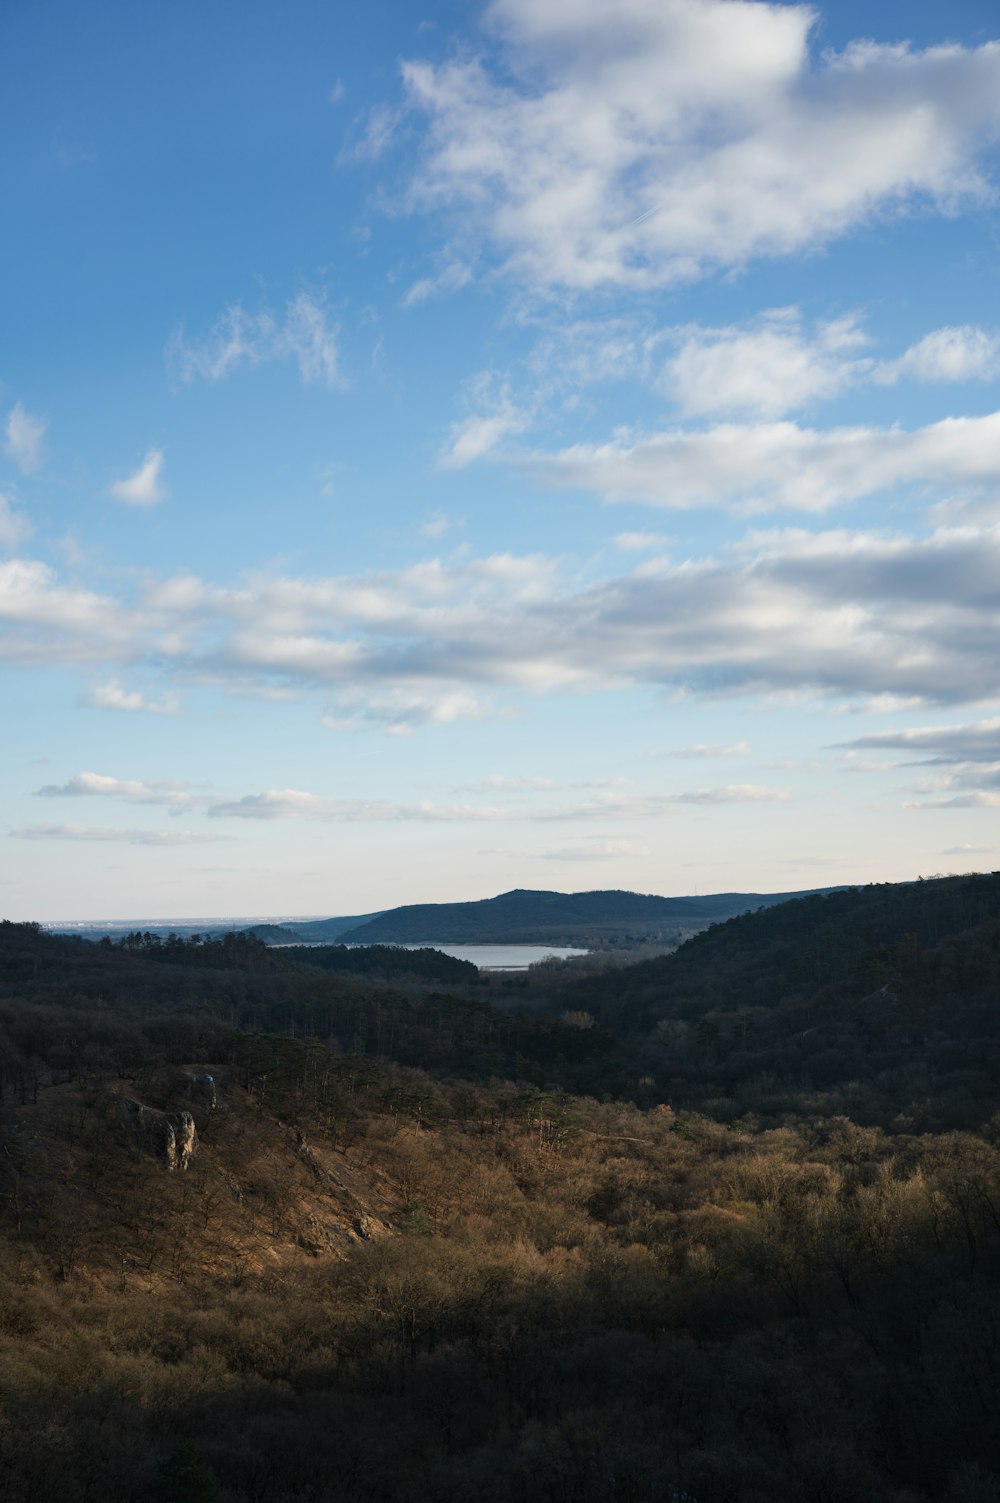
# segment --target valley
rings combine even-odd
[[[851,889],[801,898],[719,923],[674,950],[634,964],[613,955],[490,975],[427,951],[270,948],[253,935],[91,942],[0,924],[0,1453],[0,1497],[89,1499],[325,1499],[334,1487],[360,1500],[650,1500],[888,1499],[892,1503],[986,1500],[1000,1470],[1000,1433],[991,1401],[1000,1263],[1000,875]],[[197,1140],[186,1172],[128,1129],[122,1100],[139,1101],[153,1124],[190,1116]],[[218,1089],[214,1104],[190,1085],[209,1072]],[[363,959],[366,972],[337,971],[338,955]]]

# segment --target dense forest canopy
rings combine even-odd
[[[628,1503],[774,1503],[788,1500],[982,1503],[997,1496],[1000,1456],[996,1379],[1000,1356],[1000,874],[815,895],[717,925],[667,956],[607,970],[549,963],[514,978],[418,968],[448,959],[389,950],[364,975],[336,969],[346,950],[271,950],[252,934],[169,941],[137,931],[112,944],[54,937],[31,925],[0,924],[0,1500],[201,1499],[309,1503],[345,1492],[360,1500]],[[156,1135],[190,1121],[198,1138],[188,1171],[170,1171]]]

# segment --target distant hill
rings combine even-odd
[[[328,919],[286,923],[281,926],[283,930],[291,932],[300,943],[317,943],[330,944],[340,942],[347,932],[379,918],[383,911],[376,911],[367,914],[329,918]]]
[[[250,926],[245,932],[249,933],[267,945],[297,945],[300,941],[300,937],[292,927],[271,923]],[[217,931],[211,931],[214,938]]]
[[[454,943],[567,943],[619,938],[670,938],[680,931],[688,933],[736,915],[805,895],[800,892],[772,893],[723,893],[704,896],[666,897],[614,890],[569,894],[551,891],[516,889],[491,899],[463,903],[407,905],[390,910],[339,933],[342,944],[437,942]],[[290,925],[300,933],[308,926]]]

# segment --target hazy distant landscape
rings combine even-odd
[[[189,919],[181,922],[150,921],[78,922],[46,925],[53,933],[82,934],[90,938],[113,937],[135,930],[161,935],[222,934],[237,929],[254,934],[266,944],[322,943],[363,944],[426,944],[430,935],[447,944],[573,945],[574,941],[591,945],[632,945],[645,941],[674,941],[724,918],[803,895],[799,893],[730,893],[671,898],[617,891],[563,893],[543,891],[517,890],[489,899],[463,903],[410,905],[369,915],[306,920],[230,921]]]

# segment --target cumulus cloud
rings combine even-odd
[[[980,417],[949,418],[912,430],[900,428],[844,427],[821,430],[801,427],[789,421],[752,424],[723,423],[704,430],[679,428],[643,437],[600,444],[577,444],[557,453],[534,455],[531,462],[542,479],[555,486],[589,491],[608,503],[629,502],[668,508],[718,507],[785,508],[815,512],[902,487],[978,490],[1000,484],[1000,411]]]
[[[770,419],[834,396],[869,372],[872,361],[856,356],[868,341],[854,318],[846,318],[822,325],[812,334],[807,331],[797,309],[773,310],[750,324],[725,328],[692,327],[676,333],[677,347],[662,369],[661,384],[684,415],[695,416],[724,413]]]
[[[439,64],[412,60],[402,67],[407,103],[425,125],[418,167],[409,185],[408,204],[441,218],[449,212],[451,240],[489,256],[522,285],[541,290],[660,287],[764,255],[786,255],[829,242],[877,214],[922,205],[946,211],[989,192],[978,159],[1000,128],[1000,47],[945,45],[925,50],[858,40],[839,53],[811,53],[812,7],[731,0],[625,0],[613,8],[592,0],[570,6],[559,0],[495,0],[487,13],[486,44],[480,56],[461,55]],[[365,150],[370,157],[390,147],[399,120],[384,108],[372,117]]]
[[[44,420],[28,412],[19,401],[9,412],[5,426],[5,451],[23,473],[30,473],[39,468],[42,461],[42,443],[47,425]]]
[[[167,694],[158,699],[150,699],[138,691],[128,691],[116,677],[102,684],[96,685],[83,696],[83,701],[88,707],[130,713],[149,713],[159,715],[172,715],[178,713],[179,703],[175,694]]]
[[[304,383],[334,387],[341,384],[337,332],[323,300],[302,292],[288,301],[281,315],[266,311],[250,314],[238,303],[227,308],[206,337],[189,342],[182,328],[175,331],[168,344],[167,358],[172,377],[183,385],[196,379],[217,382],[240,368],[255,367],[270,361],[294,361]]]
[[[734,415],[764,419],[778,417],[841,394],[846,388],[870,381],[889,386],[903,379],[934,383],[992,379],[1000,369],[1000,338],[976,325],[945,327],[927,333],[894,360],[876,360],[866,351],[871,342],[856,314],[808,328],[798,308],[770,310],[746,324],[720,328],[691,327],[664,330],[660,337],[676,347],[661,369],[660,384],[684,416]]]
[[[8,833],[13,838],[40,841],[72,841],[121,843],[133,845],[158,847],[199,845],[233,839],[225,835],[195,833],[188,831],[153,831],[131,828],[111,828],[91,827],[73,823],[28,825],[10,829]]]
[[[53,569],[39,561],[16,558],[0,564],[0,658],[17,662],[55,661],[78,662],[106,656],[131,657],[137,646],[135,634],[140,628],[139,622],[114,599],[80,588],[61,586]]]
[[[124,479],[112,484],[109,491],[114,497],[128,505],[140,507],[153,506],[163,500],[167,493],[160,480],[165,461],[162,450],[151,449],[135,472]]]

